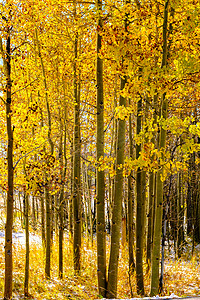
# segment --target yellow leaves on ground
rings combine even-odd
[[[58,272],[57,268],[58,262],[58,243],[56,242],[52,247],[52,276],[51,280],[46,281],[44,275],[44,254],[42,246],[39,242],[39,236],[35,235],[36,241],[30,244],[30,283],[29,292],[34,299],[64,299],[69,298],[75,300],[79,299],[86,300],[97,299],[97,292],[96,251],[96,244],[85,238],[83,240],[82,262],[83,264],[81,276],[74,276],[73,269],[73,245],[70,237],[64,236],[64,251],[64,277],[61,281],[58,277]],[[164,283],[163,296],[168,296],[172,294],[182,297],[196,294],[199,295],[200,289],[200,268],[198,263],[199,257],[198,247],[195,250],[195,254],[192,259],[188,250],[184,255],[187,260],[180,259],[176,261],[170,258],[170,251],[169,254],[166,246],[166,257],[164,277],[165,279]],[[130,289],[130,281],[128,269],[128,246],[126,243],[120,253],[119,264],[119,269],[118,298],[138,298],[135,284],[136,280],[135,275],[132,276],[131,280],[133,296],[131,296]],[[14,242],[14,267],[15,279],[13,283],[13,288],[14,296],[23,293],[24,276],[25,247],[18,242]],[[144,278],[146,289],[148,295],[150,283],[150,275],[146,264],[144,264]],[[4,265],[3,245],[4,239],[0,238],[0,265]],[[0,276],[0,297],[3,298],[3,269],[0,269]],[[191,250],[192,243],[188,242],[187,248]],[[31,237],[34,234],[30,233]]]
[[[82,153],[91,169],[105,170],[113,178],[115,174],[115,154],[114,149],[117,120],[127,121],[132,116],[133,144],[133,153],[136,145],[142,145],[139,159],[129,158],[128,147],[128,129],[126,139],[125,165],[121,166],[124,176],[128,176],[133,169],[142,168],[148,171],[155,171],[164,166],[164,179],[171,173],[187,169],[187,161],[190,154],[200,149],[196,139],[200,136],[200,124],[195,115],[195,106],[198,112],[199,87],[199,5],[198,1],[171,1],[175,14],[169,14],[169,26],[173,25],[173,36],[169,34],[170,52],[168,66],[161,69],[163,9],[162,3],[148,3],[137,9],[135,2],[125,4],[118,1],[115,5],[112,0],[105,1],[105,13],[103,17],[102,44],[100,56],[104,61],[104,106],[105,156],[97,162],[95,158],[96,138],[96,71],[96,28],[97,12],[88,1],[77,3],[76,16],[74,16],[74,4],[63,0],[21,1],[11,0],[0,4],[3,15],[9,16],[9,10],[12,5],[15,12],[12,16],[12,20],[8,20],[8,25],[12,25],[12,88],[12,120],[14,131],[14,162],[20,161],[15,170],[15,180],[17,185],[24,185],[23,167],[25,155],[27,165],[32,165],[32,171],[43,177],[38,168],[49,170],[49,167],[40,154],[44,146],[47,153],[51,150],[48,144],[49,121],[47,111],[46,96],[48,99],[51,117],[51,138],[55,147],[55,164],[51,164],[49,175],[55,178],[59,170],[59,143],[61,135],[66,133],[66,159],[70,161],[73,154],[73,128],[74,92],[73,88],[74,74],[73,64],[76,62],[77,79],[81,82],[80,108]],[[0,88],[1,105],[0,120],[0,132],[2,140],[2,148],[6,147],[5,123],[5,114],[3,100],[5,100],[5,78],[2,65],[0,64],[2,86]],[[136,134],[137,103],[140,98],[143,102],[142,113],[142,129],[139,135]],[[167,150],[159,149],[159,141],[153,140],[161,129],[167,131]],[[169,116],[166,120],[159,117],[164,92],[169,103]],[[5,150],[2,150],[0,165],[2,183],[5,178],[6,167],[5,160]],[[78,58],[74,58],[74,48],[75,32],[78,32]],[[130,106],[118,106],[120,96],[130,100]],[[125,88],[120,92],[120,77],[126,77],[127,81]],[[6,21],[1,17],[2,39],[5,35]],[[128,25],[125,31],[123,20],[128,15]],[[35,33],[37,28],[39,46],[38,48]],[[39,184],[31,184],[32,192]],[[58,184],[53,182],[52,187],[58,190]],[[44,70],[40,69],[42,57]],[[46,87],[44,83],[44,71],[46,79]],[[5,42],[3,38],[3,46],[5,49]],[[33,165],[35,160],[39,165]]]

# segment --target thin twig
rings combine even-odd
[[[92,163],[92,162],[82,156],[80,156],[82,159],[90,163],[91,165]]]
[[[38,80],[38,78],[37,78],[22,88],[12,93],[12,95],[13,95],[22,90],[26,88],[32,84],[34,82]]]
[[[26,157],[31,153],[42,146],[43,144],[47,142],[47,140],[44,141],[44,142],[30,151],[18,159],[13,168],[14,169],[15,169],[17,165],[20,161],[22,159],[25,157]]]
[[[115,114],[115,112],[111,118],[110,122],[109,123],[104,131],[104,133],[107,131],[110,126],[111,123],[114,117]]]

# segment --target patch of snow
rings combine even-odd
[[[170,299],[179,298],[181,297],[177,296],[173,293],[169,296],[158,297],[160,296],[158,295],[151,297],[137,298],[121,299],[122,300],[149,300],[153,299],[151,300],[156,299]],[[106,298],[102,298],[101,300],[108,300]],[[96,300],[100,300],[100,299],[94,299]],[[110,299],[113,300],[117,300],[115,299]]]
[[[13,232],[12,235],[13,240],[13,244],[15,244],[19,243],[23,246],[25,245],[26,241],[25,237],[25,233],[23,232]],[[40,237],[37,235],[30,233],[29,234],[29,240],[30,244],[34,244],[36,243],[42,245],[41,237]],[[0,231],[0,243],[5,241],[5,233],[4,231]]]

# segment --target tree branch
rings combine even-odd
[[[18,164],[22,158],[23,159],[25,157],[26,157],[31,153],[42,146],[43,144],[47,142],[47,140],[46,140],[38,146],[33,149],[24,155],[19,158],[15,164],[13,168],[14,170]]]
[[[13,95],[20,91],[24,89],[30,85],[34,82],[38,80],[38,78],[37,78],[22,88],[12,93],[12,95]]]

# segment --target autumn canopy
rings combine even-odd
[[[2,0],[0,5],[0,191],[5,205],[0,208],[5,219],[5,266],[4,299],[12,299],[13,257],[12,232],[17,220],[21,220],[26,236],[26,248],[24,294],[29,296],[29,231],[35,230],[42,240],[46,279],[51,279],[53,243],[58,245],[58,273],[60,278],[65,278],[64,265],[67,258],[63,254],[65,239],[73,241],[73,267],[75,276],[79,276],[83,267],[82,248],[84,237],[97,243],[96,266],[98,282],[98,294],[109,299],[117,297],[119,258],[122,249],[127,246],[130,289],[130,296],[133,296],[132,285],[136,285],[137,295],[156,295],[163,290],[163,259],[160,270],[160,257],[161,243],[163,258],[165,239],[173,242],[176,257],[180,258],[184,250],[186,238],[190,238],[194,246],[200,243],[200,192],[199,179],[200,145],[200,4],[198,0],[148,0],[112,0],[80,1],[48,0],[32,1]],[[151,283],[148,293],[144,281],[144,263],[148,266]]]

